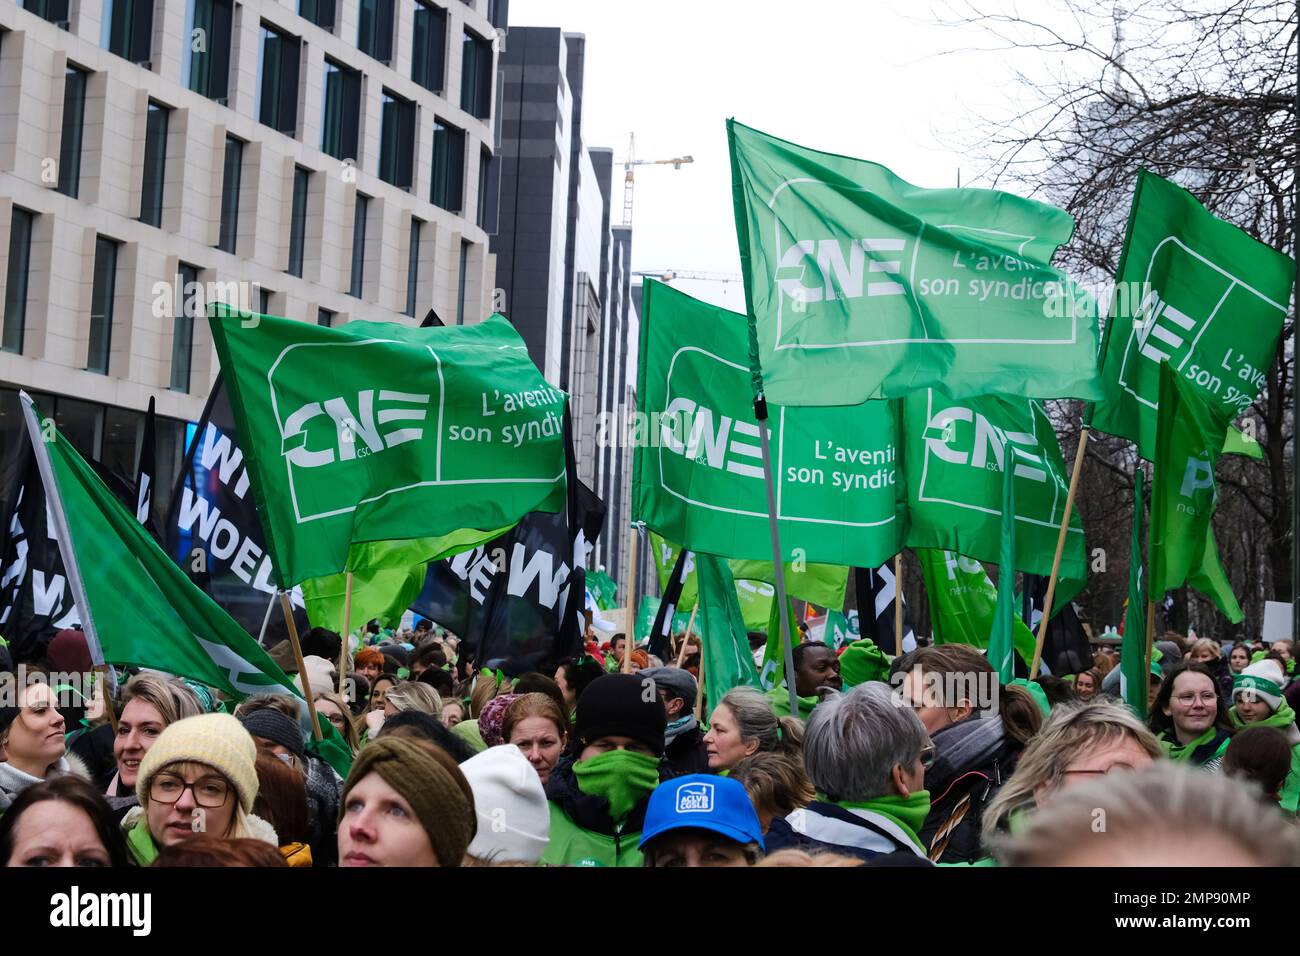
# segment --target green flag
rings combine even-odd
[[[704,677],[710,709],[734,686],[759,687],[758,676],[748,641],[747,630],[737,599],[735,582],[725,560],[706,554],[697,555],[700,600],[698,615],[703,627]]]
[[[617,607],[617,585],[609,575],[603,571],[586,571],[586,586],[595,599],[597,606],[600,610],[609,610]]]
[[[563,422],[566,394],[548,385],[530,360],[521,337],[504,317],[494,316],[477,325],[442,328],[413,328],[394,323],[352,322],[337,328],[238,312],[212,305],[209,320],[243,446],[267,546],[282,587],[342,571],[375,567],[354,544],[432,538],[424,562],[457,553],[494,538],[530,511],[557,511],[565,502]]]
[[[775,590],[773,585],[767,582],[736,579],[737,597],[747,629],[754,631],[764,631],[771,614],[771,608],[775,598]]]
[[[774,598],[771,604],[766,630],[767,640],[765,646],[762,665],[759,674],[759,685],[764,690],[769,690],[783,684],[785,676],[784,667],[784,652],[781,629],[781,602]],[[798,629],[791,602],[788,598],[786,610],[789,620],[789,630],[792,639],[797,641]]]
[[[1221,426],[1249,407],[1263,386],[1285,319],[1295,273],[1293,260],[1205,210],[1189,192],[1143,169],[1139,172],[1101,357],[1105,398],[1093,409],[1092,424],[1099,429],[1135,441],[1141,457],[1154,461],[1161,363],[1168,362],[1207,407],[1210,418]]]
[[[1244,617],[1219,562],[1211,522],[1217,496],[1215,465],[1224,441],[1225,422],[1217,418],[1184,378],[1166,363],[1161,363],[1155,465],[1150,533],[1149,559],[1151,566],[1150,596],[1157,601],[1168,591],[1188,583],[1212,599],[1229,620],[1238,624]]]
[[[735,218],[751,322],[752,366],[769,401],[785,406],[857,404],[869,399],[899,397],[918,388],[941,386],[956,397],[997,393],[1038,398],[1097,399],[1097,316],[1090,299],[1049,264],[1055,250],[1072,236],[1073,219],[1060,208],[986,189],[920,189],[878,164],[802,147],[728,120]]]
[[[633,485],[634,517],[692,551],[748,560],[771,560],[772,554],[759,425],[752,406],[745,317],[695,300],[661,283],[646,281],[643,293],[638,390],[639,419],[649,424],[649,434],[636,443]],[[898,553],[905,530],[905,493],[898,475],[896,448],[900,409],[892,403],[877,402],[851,408],[769,408],[768,426],[779,529],[785,559],[839,565],[878,564]]]
[[[1146,658],[1145,590],[1143,576],[1142,545],[1142,516],[1144,508],[1144,472],[1140,466],[1135,469],[1133,523],[1131,545],[1128,602],[1124,622],[1124,632],[1121,648],[1121,696],[1141,720],[1146,721],[1149,683]]]
[[[929,602],[935,644],[959,643],[986,649],[992,632],[998,600],[997,591],[979,561],[950,551],[935,549],[917,549],[915,553],[920,563]],[[1013,609],[1011,627],[1013,646],[1027,664],[1031,663],[1035,647],[1034,636]]]
[[[906,544],[913,548],[939,548],[990,562],[1001,562],[1003,480],[1009,449],[1015,450],[1016,546],[1015,569],[1044,576],[1050,575],[1069,485],[1069,475],[1052,425],[1041,402],[985,396],[956,401],[936,389],[917,392],[905,401],[906,463],[910,522]],[[1071,516],[1056,594],[1056,605],[1063,608],[1086,584],[1087,561],[1082,523],[1076,510]]]
[[[1003,471],[1002,520],[1001,548],[996,602],[993,623],[988,641],[988,660],[998,674],[1000,683],[1006,685],[1015,677],[1013,659],[1013,631],[1015,622],[1023,623],[1016,611],[1018,603],[1015,584],[1016,536],[1016,519],[1014,470],[1009,464]],[[1008,457],[1015,461],[1016,451],[1012,448]]]
[[[422,557],[430,549],[427,540],[418,539],[410,542],[377,542],[370,546],[375,563],[353,573],[352,599],[350,621],[354,633],[373,619],[378,619],[382,627],[395,625],[421,592],[426,578],[426,566]],[[347,573],[305,580],[302,589],[309,619],[315,625],[342,632],[347,588]]]
[[[845,613],[833,609],[828,611],[825,625],[823,641],[829,646],[837,650],[860,639],[860,622],[859,615],[856,610]]]
[[[796,563],[788,563],[783,566],[787,599],[800,600],[825,608],[843,608],[849,568],[845,567]],[[771,562],[734,560],[729,563],[734,578],[775,584],[774,566]]]
[[[203,683],[238,699],[253,693],[282,692],[298,694],[292,683],[253,638],[188,578],[104,484],[66,438],[55,430],[52,420],[40,421],[30,397],[20,394],[29,436],[34,448],[58,544],[94,662],[152,668]]]
[[[1257,438],[1242,432],[1235,427],[1229,425],[1221,455],[1233,454],[1251,458],[1255,460],[1262,460],[1264,456],[1263,448]]]

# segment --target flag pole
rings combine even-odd
[[[797,717],[799,713],[794,670],[788,608],[776,510],[774,485],[772,475],[770,447],[767,424],[768,412],[765,397],[761,394],[754,399],[754,408],[759,427],[763,468],[768,508],[768,519],[773,556],[775,585],[779,604],[781,634],[784,653],[784,668],[789,698],[790,714]]]
[[[697,601],[696,605],[692,610],[688,625],[676,661],[676,667],[681,668],[686,654],[686,650],[688,646],[694,622],[699,605],[697,596]]]
[[[902,585],[901,550],[895,557],[894,561],[895,591],[894,607],[895,621],[895,639],[896,655],[901,657],[904,652],[902,644],[903,638],[903,629],[902,600],[901,591]],[[861,627],[861,620],[858,625]]]
[[[265,638],[269,624],[270,619],[277,602],[277,594],[273,590],[257,640],[259,646],[265,648]]]
[[[627,612],[628,616],[625,640],[624,658],[621,667],[623,673],[631,673],[631,655],[635,642],[636,613],[637,609],[636,582],[637,574],[637,553],[638,539],[637,528],[634,521],[631,528],[631,536],[629,553],[628,594]]]
[[[337,668],[339,685],[338,692],[342,696],[345,681],[346,665],[350,648],[350,633],[353,580],[353,571],[347,571],[346,576],[342,640]]]
[[[1146,632],[1145,673],[1148,684],[1149,684],[1154,639],[1155,601],[1149,596],[1147,601],[1146,618]],[[1145,692],[1146,686],[1141,690]]]
[[[703,638],[701,638],[701,651],[698,671],[697,690],[694,713],[697,723],[702,720],[703,714],[704,690],[705,668],[705,657],[702,644]]]
[[[309,677],[306,670],[288,591],[280,590],[279,597],[296,665],[306,700],[314,738],[318,743],[323,739],[316,712]]]
[[[94,668],[101,678],[96,682],[96,687],[103,696],[106,710],[115,738],[118,732],[118,720],[112,698],[108,688],[110,678],[108,664],[97,664]]]
[[[1044,600],[1043,611],[1035,641],[1035,648],[1029,677],[1031,681],[1037,679],[1048,625],[1051,617],[1055,590],[1079,478],[1083,462],[1090,429],[1085,421],[1082,426],[1065,505],[1064,513],[1059,531],[1052,567]],[[1007,467],[1011,467],[1011,461],[1007,460]]]

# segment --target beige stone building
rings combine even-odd
[[[16,437],[18,388],[32,392],[84,452],[132,474],[148,398],[157,397],[160,475],[176,474],[186,421],[197,420],[218,367],[199,299],[234,301],[254,310],[327,325],[357,319],[418,322],[432,306],[447,324],[478,321],[491,310],[494,270],[486,228],[494,228],[498,28],[505,27],[505,2],[470,0],[0,0],[0,450]]]

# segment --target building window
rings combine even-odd
[[[491,112],[491,99],[493,56],[492,43],[467,30],[464,34],[462,47],[461,108],[477,118],[487,119]]]
[[[300,0],[299,7],[299,15],[316,25],[328,31],[332,31],[335,24],[335,0]]]
[[[413,216],[411,222],[408,261],[407,292],[405,314],[412,317],[415,315],[419,273],[419,262],[421,233],[423,222]]]
[[[87,370],[107,374],[111,345],[117,259],[119,245],[116,241],[100,236],[96,240],[91,306],[89,344]]]
[[[187,393],[190,388],[193,344],[193,328],[195,319],[203,316],[205,311],[201,286],[199,282],[199,269],[182,261],[178,267],[176,279],[179,294],[176,298],[171,363],[170,389]]]
[[[379,175],[382,180],[400,188],[409,188],[412,183],[412,172],[414,149],[415,115],[415,104],[384,89],[382,100],[381,149]]]
[[[232,254],[236,252],[243,142],[236,138],[228,135],[225,142],[220,228],[217,248]]]
[[[192,0],[189,27],[184,38],[186,56],[189,60],[189,89],[224,104],[228,95],[228,91],[233,5],[231,0]]]
[[[361,78],[360,73],[342,66],[327,58],[325,62],[325,87],[322,143],[321,150],[339,160],[356,158],[360,111],[360,98]]]
[[[261,93],[259,118],[260,122],[290,137],[295,136],[299,81],[300,40],[296,37],[282,33],[263,24],[261,32],[262,42],[259,82]]]
[[[451,212],[461,212],[463,201],[465,135],[463,131],[439,121],[435,121],[434,130],[432,170],[431,202]]]
[[[490,150],[483,148],[480,155],[478,186],[477,221],[479,226],[489,233],[495,233],[497,229],[499,181],[494,175],[495,169],[495,159]]]
[[[259,297],[258,312],[262,315],[271,315],[272,298],[274,294],[271,290],[259,287],[258,293]]]
[[[147,64],[151,56],[153,8],[154,0],[105,0],[102,45],[114,54],[135,63]]]
[[[4,304],[3,336],[0,340],[0,350],[21,353],[24,339],[33,223],[35,216],[30,212],[15,205],[12,209],[10,238]]]
[[[303,273],[305,231],[310,172],[302,167],[295,167],[293,184],[290,241],[288,271],[291,275],[301,277]]]
[[[71,65],[66,69],[57,190],[72,198],[78,198],[81,158],[87,73]]]
[[[504,0],[488,0],[488,9],[487,16],[490,22],[494,27],[501,28],[506,27],[506,13],[507,7]]]
[[[391,61],[394,20],[394,0],[360,0],[359,9],[359,22],[357,46],[360,51],[386,64]]]
[[[323,308],[318,308],[317,324],[322,327],[329,328],[333,327],[333,325],[336,313],[330,310]]]
[[[69,29],[69,5],[68,0],[23,0],[22,7],[28,11],[66,30]]]
[[[412,80],[430,91],[439,92],[444,90],[447,11],[434,5],[415,0],[414,8],[412,63]]]
[[[362,297],[363,287],[366,232],[369,198],[358,192],[356,196],[354,211],[354,234],[351,263],[351,273],[349,294],[358,298]]]
[[[468,256],[471,243],[462,239],[460,250],[458,277],[458,292],[456,325],[465,325],[466,289],[466,284],[468,268]]]
[[[160,226],[163,208],[166,149],[170,109],[150,100],[148,105],[145,150],[141,191],[141,204],[140,221],[153,226]]]

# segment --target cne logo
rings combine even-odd
[[[661,418],[661,443],[663,447],[698,464],[746,477],[763,480],[759,425],[718,413],[687,398],[678,396],[669,403]]]
[[[354,406],[343,396],[305,404],[286,417],[282,431],[282,454],[290,463],[303,468],[315,468],[367,456],[404,443],[421,439],[425,420],[431,397],[428,393],[409,393],[390,390],[365,389],[358,391]],[[333,429],[313,428],[309,437],[309,423],[322,416],[332,421]],[[322,442],[322,431],[331,436]]]
[[[848,240],[847,250],[838,239],[801,239],[783,251],[773,279],[780,292],[798,302],[809,303],[867,297],[901,295],[907,290],[897,279],[900,274],[906,242],[901,238],[862,238]]]
[[[676,809],[678,813],[706,813],[713,812],[715,784],[701,782],[683,784],[678,787],[676,798]]]
[[[1036,450],[1038,443],[1034,435],[1026,432],[1005,431],[989,422],[984,416],[962,406],[951,406],[933,414],[923,435],[929,451],[945,461],[959,465],[966,465],[983,470],[1003,471],[1006,446],[1010,442],[1018,446],[1015,450],[1015,476],[1043,483],[1048,481],[1048,472],[1042,455]],[[959,447],[957,422],[973,423],[973,438],[970,450],[964,450]]]

